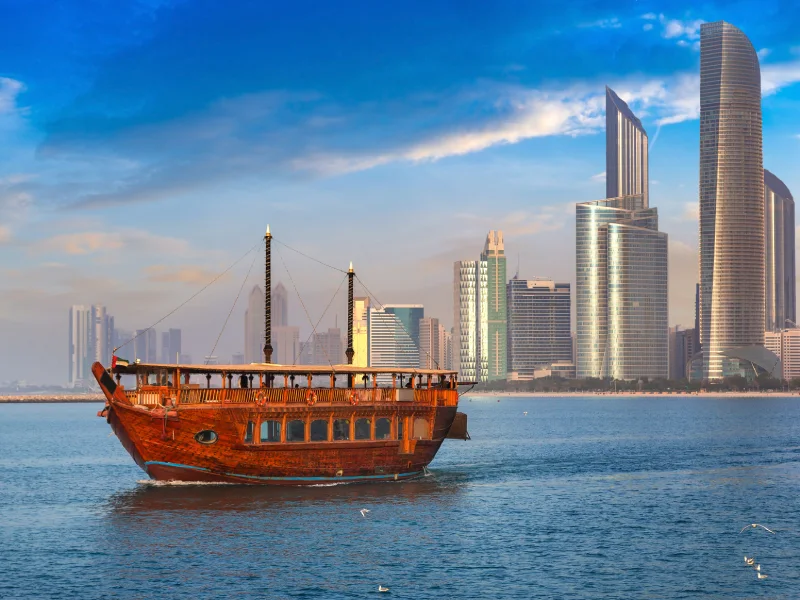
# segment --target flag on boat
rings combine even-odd
[[[129,365],[129,361],[125,359],[121,358],[119,358],[116,356],[112,356],[112,363],[111,368],[113,369],[117,366],[127,366]]]

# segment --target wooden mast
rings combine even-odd
[[[348,272],[348,306],[347,329],[347,341],[346,356],[348,365],[352,365],[355,352],[353,346],[354,297],[354,272],[352,263],[351,261]],[[348,387],[353,388],[353,375],[348,375]]]
[[[265,363],[272,363],[272,355],[273,349],[271,345],[271,241],[272,237],[268,224],[265,235],[265,312],[264,353]],[[272,387],[269,383],[267,387]]]

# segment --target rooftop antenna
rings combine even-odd
[[[513,278],[517,279],[519,278],[520,262],[520,254],[518,251],[518,262],[515,277]]]

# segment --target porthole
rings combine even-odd
[[[213,444],[218,440],[218,436],[216,432],[212,430],[204,430],[199,432],[194,436],[196,441],[203,444]]]

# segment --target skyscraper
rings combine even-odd
[[[658,209],[649,207],[647,175],[647,135],[640,122],[612,90],[607,88],[607,104],[613,114],[606,119],[615,129],[607,134],[607,168],[616,165],[617,175],[612,174],[613,184],[607,190],[637,193],[577,204],[576,213],[576,306],[577,378],[610,377],[627,380],[668,376],[667,235],[658,231]]]
[[[732,24],[720,21],[701,25],[700,92],[700,206],[701,342],[703,354],[703,378],[711,380],[746,372],[739,360],[751,361],[759,346],[763,351],[765,320],[765,292],[764,177],[762,155],[761,77],[757,53],[748,38]],[[746,347],[751,347],[749,359],[740,356]]]
[[[272,327],[279,327],[288,326],[288,292],[281,282],[272,288],[272,317],[271,321]]]
[[[330,328],[325,332],[319,332],[314,334],[313,339],[313,363],[317,365],[338,365],[344,363],[344,346],[340,329],[338,328]]]
[[[479,381],[484,374],[480,368],[479,359],[479,314],[478,307],[481,288],[485,289],[485,283],[481,285],[480,261],[456,261],[454,265],[454,317],[453,352],[454,368],[458,371],[461,378],[468,381]]]
[[[265,297],[260,287],[256,285],[252,289],[248,297],[248,302],[245,314],[245,348],[244,354],[246,363],[262,363],[264,359],[263,349],[265,340],[264,333],[264,329]]]
[[[486,264],[486,297],[485,312],[480,306],[481,320],[481,334],[486,339],[481,338],[481,351],[486,353],[487,380],[505,379],[507,371],[507,315],[506,292],[506,259],[504,251],[503,231],[489,231],[481,257],[481,262]],[[486,327],[483,327],[484,311]]]
[[[625,102],[610,88],[606,86],[606,198],[615,198],[624,196],[639,195],[643,196],[643,207],[647,208],[649,204],[648,149],[648,137],[640,121],[633,113]]]
[[[370,302],[369,297],[354,297],[353,332],[353,346],[354,352],[353,365],[358,366],[368,366],[368,329],[367,325]]]
[[[88,334],[88,314],[84,306],[74,304],[69,311],[69,343],[68,348],[69,364],[68,380],[70,385],[75,385],[87,379],[89,371]]]
[[[299,328],[295,326],[281,326],[272,328],[272,344],[274,353],[273,355],[274,361],[278,364],[292,365],[300,363],[300,351]]]
[[[450,369],[448,357],[449,332],[443,327],[437,318],[431,318],[425,317],[420,320],[419,328],[420,332],[419,363],[420,368],[433,369]]]
[[[784,183],[765,168],[764,172],[765,210],[765,261],[766,331],[778,331],[789,326],[794,327],[796,323],[795,240],[795,226],[794,201],[791,193]]]
[[[516,276],[507,283],[508,329],[508,372],[516,373],[518,379],[533,379],[536,368],[556,362],[572,363],[571,308],[570,283],[558,283],[548,280],[522,280]]]
[[[414,341],[411,334],[398,315],[394,313],[395,306],[387,305],[380,308],[370,308],[368,315],[368,359],[370,367],[386,367],[419,368],[419,346]],[[399,305],[403,308],[409,308],[408,305]],[[415,307],[422,308],[419,304]]]
[[[158,357],[156,353],[156,342],[157,336],[155,330],[151,328],[145,330],[141,329],[136,331],[135,341],[133,341],[134,349],[134,358],[146,363],[154,363],[158,362]]]

